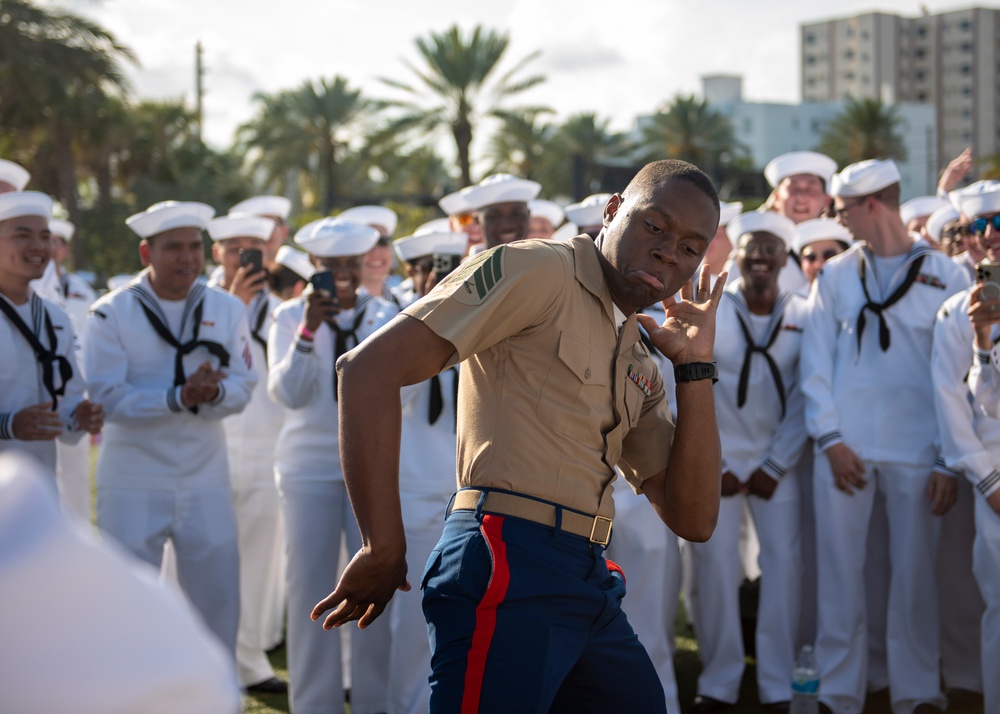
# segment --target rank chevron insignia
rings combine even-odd
[[[445,284],[452,281],[462,281],[462,286],[454,290],[453,297],[463,303],[473,305],[481,304],[490,293],[494,290],[504,277],[504,261],[506,246],[502,245],[475,258],[465,264],[448,278]]]

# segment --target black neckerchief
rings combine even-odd
[[[196,283],[192,288],[187,298],[180,328],[180,334],[184,334],[184,328],[189,316],[193,318],[192,337],[188,342],[182,343],[170,332],[165,315],[153,296],[139,282],[124,288],[135,294],[148,321],[160,338],[175,349],[174,376],[173,387],[184,386],[186,379],[182,358],[199,347],[204,347],[219,360],[220,368],[228,367],[230,359],[228,351],[220,344],[214,341],[198,339],[202,319],[205,287],[200,283]],[[197,405],[187,409],[193,413],[197,413],[198,409]]]
[[[737,407],[742,409],[746,402],[749,377],[753,354],[758,353],[764,357],[771,373],[780,401],[782,419],[786,412],[786,391],[780,371],[769,351],[780,333],[783,323],[783,313],[790,296],[785,292],[780,292],[771,313],[764,343],[760,345],[755,343],[749,325],[749,311],[742,294],[726,291],[722,294],[735,302],[737,319],[746,342],[746,348],[737,389]]]
[[[882,303],[872,301],[866,283],[866,259],[864,250],[858,250],[858,267],[859,275],[866,302],[859,312],[856,324],[858,354],[860,355],[862,335],[866,325],[865,311],[869,310],[876,314],[879,320],[879,339],[881,348],[883,352],[887,351],[890,345],[890,332],[886,321],[882,312],[887,309],[903,298],[915,281],[924,260],[926,251],[920,253],[911,264],[904,280],[896,290]]]
[[[73,371],[68,359],[56,353],[57,341],[54,326],[41,298],[33,293],[31,297],[31,310],[34,329],[29,328],[6,299],[0,297],[0,309],[25,338],[42,368],[42,383],[52,402],[52,411],[56,411],[59,397],[65,394],[66,385],[73,375]],[[41,332],[43,327],[50,347],[43,347],[37,335]],[[60,385],[57,389],[55,385],[55,366],[58,365]]]
[[[339,383],[336,368],[336,361],[353,347],[358,345],[359,341],[356,333],[365,317],[365,309],[372,298],[367,293],[357,297],[355,308],[356,313],[350,329],[341,328],[333,319],[327,323],[335,335],[333,366],[333,395],[335,402],[338,398],[338,387]],[[354,345],[347,344],[349,339],[353,339]]]
[[[430,380],[430,395],[428,415],[429,424],[434,425],[440,416],[443,410],[443,397],[441,388],[439,375],[434,375]],[[448,370],[454,374],[453,385],[453,407],[455,411],[455,429],[457,432],[457,413],[459,376],[457,368],[453,367]]]

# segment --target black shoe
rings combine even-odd
[[[777,702],[773,702],[761,704],[762,709],[770,714],[789,714],[790,708],[790,701],[781,701]]]
[[[689,710],[689,714],[717,714],[732,709],[734,705],[714,699],[714,698],[698,695],[694,700]]]
[[[248,694],[265,694],[270,695],[287,694],[288,690],[287,682],[276,677],[272,677],[263,681],[247,687],[246,690]]]

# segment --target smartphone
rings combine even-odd
[[[461,256],[449,254],[434,254],[433,274],[435,279],[435,284],[439,283],[452,272],[461,264]]]
[[[983,263],[976,265],[976,276],[977,282],[984,285],[980,294],[982,300],[993,300],[1000,299],[1000,265],[988,263]]]
[[[240,249],[240,266],[251,266],[249,273],[255,273],[263,270],[263,257],[261,249]]]
[[[339,308],[339,302],[337,296],[332,272],[326,270],[314,272],[310,279],[314,291],[325,290],[332,298],[335,304]]]

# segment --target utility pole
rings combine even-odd
[[[203,100],[204,90],[203,81],[204,71],[202,59],[203,55],[203,48],[200,40],[196,42],[195,51],[195,79],[196,103],[197,137],[199,144],[203,145]]]

